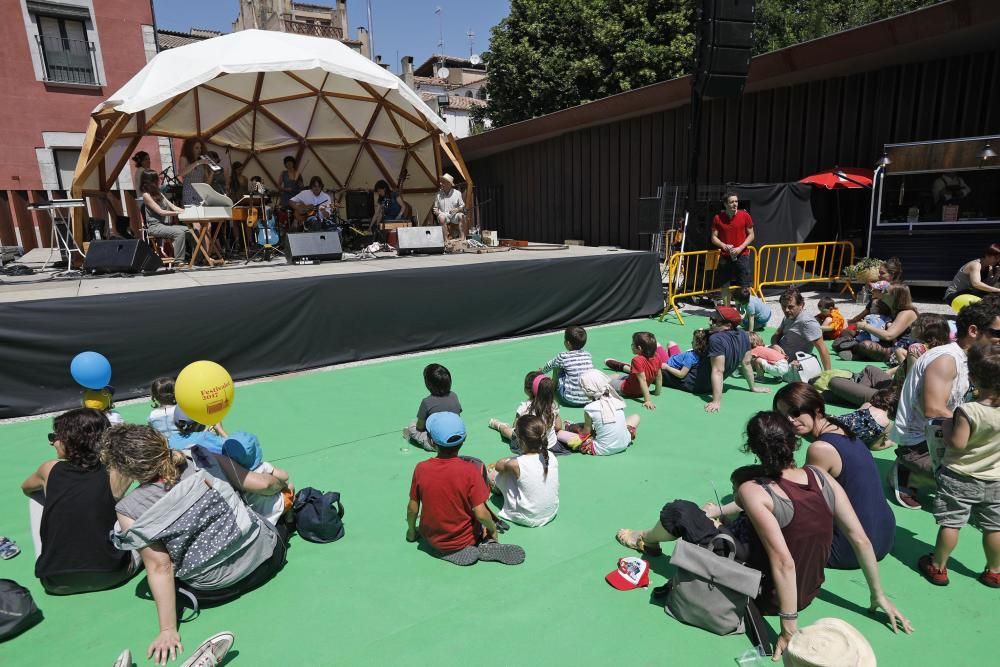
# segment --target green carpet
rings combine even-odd
[[[671,620],[642,590],[619,593],[602,580],[628,552],[614,541],[618,527],[651,527],[663,502],[682,497],[700,502],[713,499],[712,482],[725,494],[731,469],[751,461],[739,452],[743,425],[753,412],[770,408],[770,396],[750,394],[739,378],[728,381],[721,414],[705,414],[702,398],[666,389],[653,412],[630,400],[627,410],[643,416],[635,445],[623,454],[605,458],[574,456],[561,458],[561,510],[554,522],[540,529],[513,527],[502,539],[524,546],[528,560],[518,568],[486,563],[463,569],[429,557],[404,541],[406,503],[412,467],[427,454],[407,446],[399,435],[425,394],[420,369],[432,360],[450,367],[471,435],[462,452],[492,462],[509,451],[486,425],[490,416],[509,420],[522,397],[522,376],[563,349],[561,333],[307,375],[239,387],[226,428],[258,433],[266,458],[289,470],[296,485],[343,492],[347,537],[331,545],[316,545],[293,537],[287,566],[271,583],[233,603],[207,611],[179,628],[188,652],[209,635],[226,628],[237,633],[234,665],[409,664],[464,665],[640,664],[727,665],[748,647],[743,636],[720,638]],[[937,530],[930,514],[895,509],[899,524],[895,551],[880,564],[885,589],[917,628],[914,636],[893,636],[880,618],[865,614],[868,592],[861,572],[828,571],[823,595],[800,616],[801,625],[826,616],[843,617],[870,639],[882,665],[986,665],[995,628],[997,592],[974,581],[984,562],[977,531],[967,527],[952,561],[952,586],[938,589],[925,582],[913,569],[918,556],[929,551]],[[154,603],[136,597],[143,576],[113,591],[61,598],[47,596],[35,579],[25,503],[18,484],[53,452],[46,441],[50,420],[0,425],[5,465],[0,472],[0,502],[7,508],[0,532],[18,541],[25,553],[10,561],[0,561],[0,576],[28,585],[46,617],[40,625],[0,647],[0,663],[7,665],[108,665],[125,646],[141,656],[157,631]],[[652,330],[661,342],[674,338],[686,347],[693,327],[704,321],[693,316],[685,327],[650,320],[592,329],[588,346],[598,364],[606,355],[626,356],[632,331]],[[144,423],[149,407],[143,404],[122,407],[126,420]],[[672,572],[665,557],[652,560],[654,586]],[[564,408],[563,417],[580,420],[583,411]],[[880,466],[885,472],[892,453],[881,453]]]

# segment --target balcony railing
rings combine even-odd
[[[339,40],[343,40],[343,31],[338,27],[288,18],[283,18],[284,32],[286,32],[303,35],[330,38]]]
[[[42,60],[45,81],[59,83],[67,83],[87,85],[100,85],[94,42],[70,39],[54,36],[37,35],[36,39]]]

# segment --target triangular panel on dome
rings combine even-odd
[[[317,101],[321,106],[323,102],[316,97],[312,97],[268,103],[264,106],[269,112],[291,128],[296,131],[299,136],[306,137]]]
[[[403,145],[404,141],[389,115],[390,111],[383,107],[380,111],[368,136],[371,139],[399,145]]]
[[[400,173],[403,167],[406,152],[401,149],[395,149],[380,145],[372,144],[371,147],[394,181],[398,179]],[[407,185],[412,187],[411,180],[407,179]],[[408,168],[416,167],[419,171],[419,166],[412,164]]]
[[[160,133],[185,137],[197,135],[197,125],[195,115],[195,106],[192,92],[188,92],[158,121],[151,130],[152,133]]]
[[[308,94],[313,92],[296,80],[283,72],[269,72],[265,74],[259,98],[261,101],[274,99],[297,95]]]
[[[112,170],[123,157],[128,150],[132,141],[132,138],[120,138],[112,143],[110,148],[104,158],[105,168],[105,172],[110,180],[112,188],[114,188],[117,175],[112,173]]]
[[[200,126],[203,132],[215,127],[229,118],[242,109],[247,109],[247,104],[206,89],[198,89],[198,111],[201,119]]]
[[[435,167],[433,146],[428,142],[420,148],[411,151],[411,156],[408,162],[408,171],[410,175],[410,181],[408,181],[408,187],[417,188],[430,188],[438,186],[438,175]],[[421,163],[431,175],[428,175],[420,165]],[[417,163],[413,155],[420,159],[420,163]]]
[[[355,80],[344,76],[331,74],[324,85],[323,90],[325,92],[344,94],[371,98],[371,94]]]
[[[224,74],[206,83],[205,85],[234,95],[248,102],[252,102],[257,80],[257,73]]]
[[[316,110],[308,135],[308,139],[327,139],[356,138],[360,135],[360,131],[356,132],[350,127],[336,114],[326,102],[321,100]]]
[[[428,136],[429,132],[425,129],[415,124],[403,116],[390,110],[399,127],[403,137],[408,144],[414,144]]]
[[[311,149],[334,173],[342,184],[346,180],[357,155],[361,147],[356,144],[312,144]],[[361,187],[354,183],[345,183],[345,187]]]
[[[349,187],[353,188],[371,190],[376,182],[392,175],[383,173],[366,150],[361,150],[359,158],[351,177]]]
[[[369,102],[354,100],[347,100],[340,98],[326,97],[327,101],[335,107],[358,133],[363,135],[367,128],[373,114],[378,107],[375,102]]]
[[[335,76],[322,69],[317,68],[309,70],[298,70],[288,73],[293,75],[318,90],[322,88],[324,82],[328,76]]]

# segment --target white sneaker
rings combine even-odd
[[[124,649],[113,664],[113,667],[132,667],[133,663],[131,653],[129,649]]]
[[[180,667],[215,667],[223,660],[235,641],[233,633],[226,631],[214,635],[203,642],[189,658]]]

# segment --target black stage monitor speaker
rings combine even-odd
[[[287,261],[290,264],[300,261],[312,261],[341,260],[343,254],[339,230],[331,231],[295,233],[290,233],[285,236],[282,248]]]
[[[162,262],[146,242],[136,239],[129,240],[109,240],[95,241],[91,243],[87,252],[83,268],[85,272],[96,273],[126,273],[153,272],[162,267]]]
[[[346,213],[349,220],[371,219],[374,214],[374,196],[372,192],[368,191],[348,191],[346,194]]]
[[[755,0],[700,0],[697,28],[695,84],[699,96],[711,98],[739,96],[745,85],[752,55]]]
[[[435,254],[442,254],[445,246],[442,227],[438,226],[428,226],[424,227],[402,227],[397,229],[398,247],[398,254],[403,255],[414,253]]]

